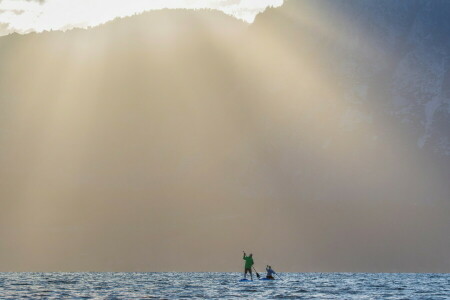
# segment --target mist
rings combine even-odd
[[[392,119],[378,113],[385,95],[374,92],[371,101],[360,101],[364,91],[354,91],[354,78],[346,78],[336,71],[335,65],[345,57],[357,57],[355,68],[380,57],[388,58],[392,55],[369,34],[354,43],[352,22],[341,9],[331,19],[329,13],[334,7],[326,1],[289,1],[282,7],[269,9],[250,25],[218,12],[177,10],[153,11],[90,29],[22,35],[14,34],[0,38],[0,239],[0,271],[240,271],[242,267],[241,251],[253,252],[256,266],[275,265],[279,271],[304,272],[446,272],[450,271],[449,204],[448,170],[440,162],[449,158],[429,155],[416,146],[416,141]]]

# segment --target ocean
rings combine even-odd
[[[288,273],[280,274],[281,279],[273,281],[265,281],[255,280],[251,282],[239,282],[243,275],[239,273],[0,273],[0,299],[159,299],[410,299],[450,299],[450,274],[407,274],[331,273]]]

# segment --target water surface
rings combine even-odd
[[[0,273],[0,299],[205,299],[240,299],[244,298],[257,299],[450,299],[450,274],[374,274],[352,273],[296,273],[282,274],[282,280],[268,281],[239,282],[243,275],[236,273]]]

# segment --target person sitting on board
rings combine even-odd
[[[266,268],[267,276],[266,274],[266,279],[274,280],[275,278],[274,279],[273,274],[277,274],[276,273],[272,268],[271,266],[267,265]]]
[[[252,273],[252,267],[254,263],[252,256],[252,254],[249,254],[249,256],[246,256],[245,250],[244,252],[243,259],[245,260],[245,264],[244,279],[246,279],[246,275],[248,271],[249,272],[251,277],[251,280],[253,280]]]

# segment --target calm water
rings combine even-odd
[[[239,282],[241,275],[236,273],[0,273],[0,299],[191,299],[225,299],[240,298],[263,299],[450,299],[450,274],[390,274],[314,273],[282,274],[283,280],[267,281]]]

